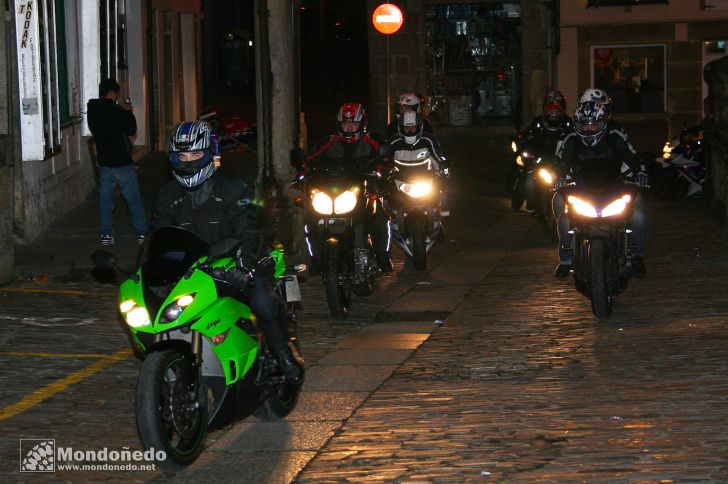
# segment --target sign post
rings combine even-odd
[[[390,83],[390,63],[389,40],[390,35],[395,33],[401,29],[403,22],[403,15],[401,10],[396,5],[389,3],[385,3],[379,5],[374,11],[372,15],[372,23],[375,29],[386,36],[386,93],[387,115],[387,125],[391,120]]]

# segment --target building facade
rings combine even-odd
[[[374,118],[381,123],[386,118],[387,106],[386,81],[387,42],[389,46],[389,103],[393,103],[398,92],[415,90],[426,95],[433,121],[453,125],[493,125],[504,119],[525,123],[540,112],[543,92],[548,87],[559,88],[566,95],[569,111],[573,110],[578,93],[591,86],[601,87],[614,98],[615,116],[628,130],[640,133],[635,139],[641,151],[659,151],[667,138],[675,134],[685,125],[693,125],[702,119],[707,88],[702,78],[703,67],[710,61],[725,55],[728,32],[728,2],[724,0],[582,0],[519,1],[487,0],[475,1],[404,0],[394,2],[403,10],[404,22],[401,31],[386,38],[369,26],[369,57],[371,78],[370,103]],[[369,15],[380,2],[367,0]]]
[[[7,3],[6,22],[2,25],[5,47],[0,56],[6,75],[0,77],[0,154],[0,281],[10,279],[13,267],[13,245],[34,240],[55,220],[91,196],[96,188],[95,162],[85,113],[87,100],[99,97],[98,86],[102,77],[115,77],[122,87],[122,98],[129,97],[134,105],[139,130],[133,142],[135,158],[156,148],[176,121],[199,115],[201,0],[170,1],[94,0],[14,0]]]
[[[728,54],[725,43],[728,38],[728,2],[705,0],[658,1],[644,2],[630,1],[560,0],[560,33],[561,51],[558,57],[556,83],[571,100],[590,85],[605,89],[614,99],[614,115],[631,133],[638,150],[659,152],[661,145],[684,127],[699,123],[704,117],[703,102],[708,93],[703,77],[703,68],[709,62]]]

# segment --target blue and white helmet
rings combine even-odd
[[[218,152],[218,144],[210,125],[205,121],[181,122],[174,129],[168,145],[168,152],[173,175],[180,184],[187,188],[193,188],[200,185],[210,178],[217,168],[214,159]],[[202,152],[204,156],[193,161],[180,161],[180,153],[188,153],[190,152]]]
[[[611,109],[612,105],[611,98],[602,90],[593,88],[589,88],[580,96],[574,115],[574,129],[586,146],[595,146],[602,140],[606,132],[607,125],[612,113]]]

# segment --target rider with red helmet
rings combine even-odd
[[[308,172],[319,160],[336,161],[361,166],[379,155],[380,143],[367,132],[367,118],[366,111],[360,102],[347,102],[342,105],[338,111],[336,120],[337,132],[318,143],[313,153],[307,157],[303,165],[303,173]],[[377,201],[378,206],[374,216],[372,234],[373,245],[378,264],[382,272],[389,272],[393,269],[390,257],[388,234],[388,220],[380,202]],[[313,251],[313,247],[318,247],[315,229],[307,233],[308,246],[312,248],[310,253],[311,259],[312,272],[317,273],[319,262]]]

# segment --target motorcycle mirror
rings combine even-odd
[[[388,144],[385,143],[380,145],[379,150],[379,156],[384,157],[388,157],[392,156],[393,152],[392,147]]]
[[[290,161],[293,166],[300,170],[306,157],[305,152],[301,148],[297,147],[292,149],[290,155]]]

